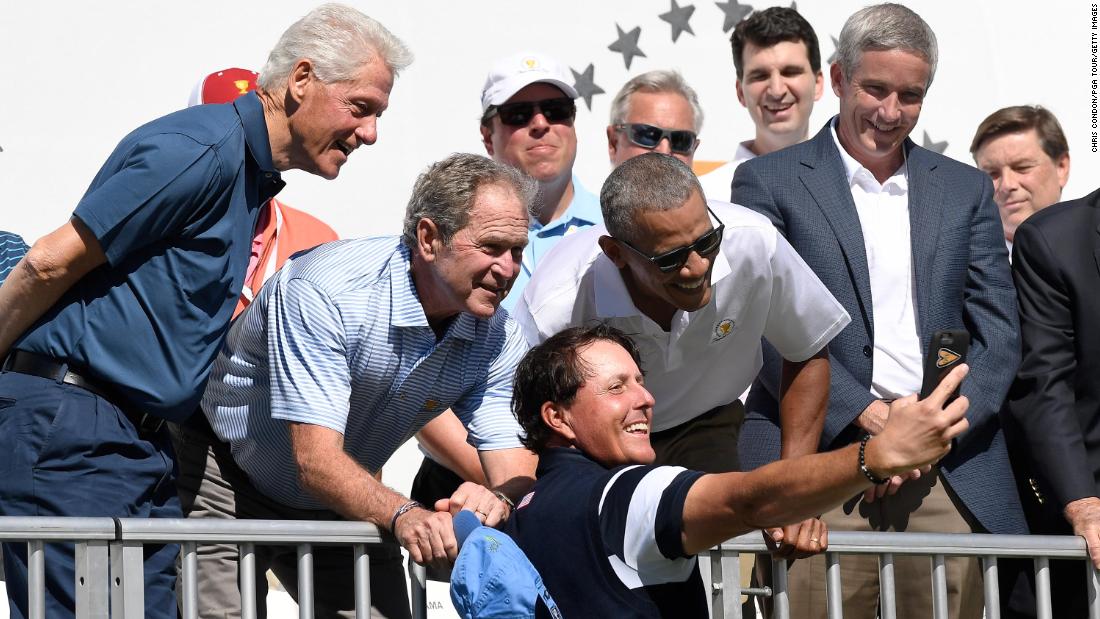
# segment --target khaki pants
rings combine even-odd
[[[896,495],[867,504],[862,501],[862,494],[823,515],[830,531],[875,531],[961,533],[980,532],[967,522],[964,509],[946,486],[935,468],[932,473],[904,484]],[[842,555],[841,562],[843,613],[845,619],[876,619],[879,604],[878,559],[876,555]],[[898,619],[926,619],[932,616],[931,558],[927,557],[909,557],[894,555],[895,600]],[[793,562],[788,575],[789,596],[792,619],[826,618],[827,614],[824,554]],[[979,561],[973,558],[947,558],[945,565],[947,578],[948,610],[950,619],[981,619],[983,611],[983,589]]]
[[[708,473],[722,473],[740,470],[738,451],[739,432],[745,416],[744,406],[738,399],[729,404],[716,407],[678,426],[651,434],[651,444],[656,454],[656,465],[674,465]]]
[[[178,490],[183,510],[188,518],[330,520],[343,520],[335,512],[295,509],[273,501],[257,491],[233,460],[227,445],[191,428],[174,426],[172,434],[179,468]],[[238,576],[239,551],[233,544],[201,544],[197,547],[198,565],[198,615],[204,618],[238,618],[242,615]],[[350,547],[313,546],[315,617],[354,617],[353,559]],[[401,554],[396,546],[370,548],[371,617],[407,618],[411,616]],[[255,545],[257,611],[260,618],[266,617],[267,570],[272,570],[291,596],[298,601],[297,554],[295,547]]]

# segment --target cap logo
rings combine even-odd
[[[523,59],[523,63],[527,70],[532,70],[538,68],[538,63],[537,59],[532,57],[528,57]]]
[[[249,80],[234,80],[234,86],[239,89],[239,94],[247,94],[249,91]]]
[[[938,351],[936,366],[941,369],[946,367],[954,363],[959,360],[960,356],[958,353],[946,348],[940,348]]]

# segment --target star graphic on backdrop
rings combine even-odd
[[[796,1],[792,0],[792,1],[789,8],[792,10],[797,12],[797,5]]]
[[[605,94],[604,90],[594,83],[594,66],[591,62],[581,74],[570,68],[575,80],[574,87],[580,97],[584,99],[587,107],[591,112],[591,101],[593,96],[597,94]]]
[[[839,43],[838,39],[830,34],[830,38],[833,44],[834,48],[833,54],[827,59],[827,64],[832,65],[836,60],[836,59]]]
[[[616,29],[618,33],[618,39],[607,47],[610,51],[622,53],[626,67],[629,69],[634,56],[646,57],[646,54],[637,46],[641,31],[640,27],[636,27],[628,32],[624,32],[616,22]]]
[[[659,15],[659,18],[669,23],[672,29],[672,41],[676,42],[681,33],[686,32],[694,36],[694,32],[690,26],[689,21],[693,14],[695,7],[691,5],[680,7],[675,0],[671,0],[671,7],[669,11]]]
[[[948,146],[948,141],[933,142],[926,130],[923,133],[922,147],[937,153],[942,155]]]
[[[723,27],[723,32],[728,32],[752,12],[753,8],[751,5],[742,5],[736,0],[730,0],[726,2],[716,2],[715,4],[724,12],[725,16]]]

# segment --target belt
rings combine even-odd
[[[11,352],[2,365],[3,370],[50,379],[81,388],[110,402],[121,410],[140,434],[156,434],[164,425],[165,421],[158,417],[144,413],[134,412],[120,404],[121,399],[114,395],[112,391],[80,373],[73,371],[70,366],[51,357],[24,351],[16,350]]]

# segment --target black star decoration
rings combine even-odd
[[[793,0],[792,1],[790,7],[790,9],[797,12],[797,3]]]
[[[629,69],[634,56],[646,57],[646,54],[637,46],[641,31],[640,27],[636,27],[628,32],[624,32],[616,23],[616,29],[618,33],[618,39],[607,47],[610,51],[622,53],[626,67]]]
[[[752,5],[742,5],[736,0],[730,0],[727,2],[716,2],[715,4],[724,12],[725,16],[723,27],[723,32],[728,32],[753,11]]]
[[[659,15],[659,18],[669,23],[672,29],[672,41],[676,42],[681,33],[686,32],[694,36],[694,33],[690,26],[689,21],[693,14],[695,7],[691,5],[680,7],[675,0],[671,0],[671,7],[669,11]]]
[[[923,133],[922,147],[942,155],[944,153],[948,145],[948,141],[933,142],[926,130]]]
[[[833,54],[827,59],[827,64],[832,65],[835,61],[836,63],[836,59],[839,43],[836,37],[830,35],[830,38],[833,44],[834,48]]]
[[[584,99],[587,107],[591,112],[591,101],[593,96],[597,94],[605,94],[604,90],[594,83],[594,66],[591,62],[581,74],[570,68],[575,80],[574,87],[580,97]]]

